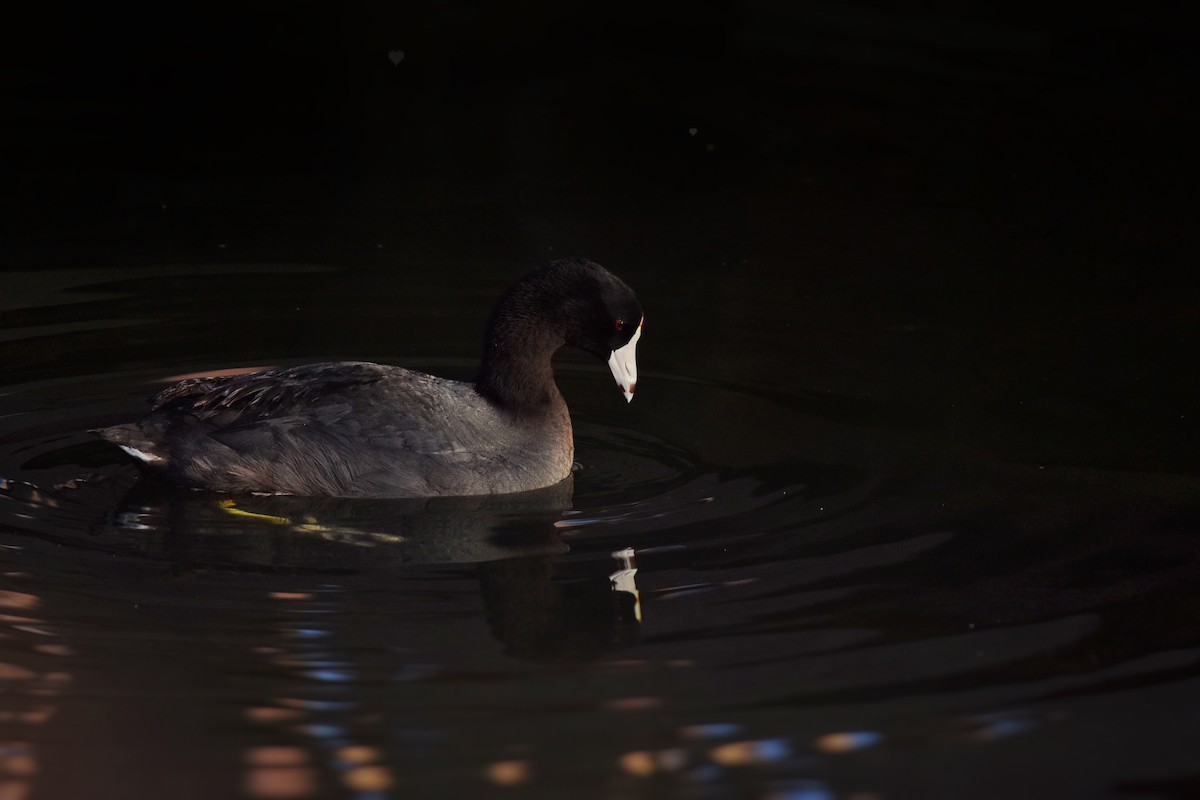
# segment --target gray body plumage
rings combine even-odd
[[[525,491],[555,484],[569,476],[573,457],[572,429],[567,408],[557,390],[537,415],[524,417],[507,411],[481,395],[473,385],[396,367],[360,361],[300,366],[236,376],[190,379],[170,387],[154,398],[154,410],[138,422],[98,430],[98,434],[144,460],[148,468],[176,483],[228,492],[274,492],[303,495],[401,497],[492,494]]]

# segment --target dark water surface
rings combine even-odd
[[[704,280],[664,287],[643,276],[648,313],[639,396],[627,407],[602,366],[564,352],[557,375],[575,416],[579,467],[573,486],[492,500],[338,501],[220,496],[172,489],[142,478],[123,456],[91,438],[86,429],[133,417],[162,382],[188,373],[348,356],[393,361],[451,377],[470,377],[477,330],[509,264],[481,264],[473,273],[386,281],[337,266],[220,263],[8,275],[0,417],[0,777],[9,797],[256,798],[447,796],[622,797],[886,798],[903,797],[1185,797],[1196,788],[1200,685],[1200,480],[1180,472],[1114,467],[1123,434],[1089,439],[1078,418],[1105,414],[1028,390],[1052,410],[1007,423],[982,400],[962,415],[924,395],[965,381],[954,351],[973,330],[891,322],[838,324],[836,309],[801,317],[777,280],[716,302],[721,265]],[[821,382],[821,366],[883,388],[874,394]],[[699,307],[721,310],[715,327],[695,322]],[[754,335],[775,339],[769,350],[743,344]]]

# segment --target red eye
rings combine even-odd
[[[614,326],[616,331],[622,331],[625,325],[624,320],[620,319],[616,319],[614,322]]]

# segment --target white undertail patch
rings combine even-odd
[[[159,456],[144,452],[133,447],[122,444],[116,445],[129,455],[144,462],[149,463],[160,461],[163,459]]]

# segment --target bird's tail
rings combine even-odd
[[[165,461],[166,454],[162,452],[161,443],[150,437],[138,423],[130,423],[92,430],[90,432],[114,444],[131,456],[143,462],[150,464],[161,463]]]

